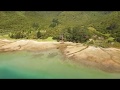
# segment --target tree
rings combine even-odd
[[[53,19],[52,22],[57,24],[58,26],[59,22],[58,19]]]
[[[108,37],[110,38],[106,39],[106,42],[109,43],[113,42],[114,40],[114,38],[112,37]]]
[[[41,38],[41,32],[39,31],[37,31],[37,38]]]
[[[51,27],[53,28],[58,25],[54,22],[48,27]]]
[[[33,23],[32,27],[35,29],[38,29],[39,28],[39,24],[37,23]]]
[[[90,37],[90,33],[86,31],[88,30],[77,27],[69,28],[71,27],[64,29],[63,31],[64,37],[66,41],[77,42],[77,43],[80,42],[86,42]]]
[[[59,24],[59,23],[58,19],[53,19],[52,21],[52,25],[51,23],[49,27],[53,27],[53,28]]]
[[[116,41],[120,43],[120,37],[118,37],[117,36]]]

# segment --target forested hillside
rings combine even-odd
[[[104,39],[106,41],[115,41],[120,42],[120,12],[118,11],[0,11],[0,35],[7,35],[11,38],[16,38],[16,39],[20,38],[31,39],[43,39],[48,37],[52,37],[55,39],[59,39],[59,36],[62,35],[64,36],[64,40],[68,41],[79,42],[85,42],[89,40],[91,38],[95,40],[96,37],[96,39],[100,38]]]

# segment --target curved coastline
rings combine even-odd
[[[66,42],[64,44],[59,42],[40,42],[32,40],[17,40],[13,41],[15,40],[0,39],[0,52],[8,52],[24,50],[29,51],[43,51],[51,49],[59,49],[64,56],[65,58],[69,58],[71,60],[76,63],[85,65],[91,67],[89,66],[93,67],[98,68],[104,71],[111,72],[120,72],[120,49],[114,48],[105,48],[90,46],[84,46],[84,45],[79,43],[78,45],[78,43]]]

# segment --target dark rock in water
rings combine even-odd
[[[39,54],[35,54],[34,53],[33,58],[41,57],[45,55],[42,53],[37,53]]]
[[[50,58],[52,58],[58,55],[58,53],[56,52],[52,53],[49,53],[47,57]]]

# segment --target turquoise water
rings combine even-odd
[[[83,79],[106,78],[120,78],[120,74],[118,73],[108,73],[95,68],[87,67],[80,65],[79,66],[72,63],[68,60],[63,60],[63,59],[60,53],[56,50],[51,50],[53,51],[37,52],[29,52],[25,51],[13,52],[0,53],[0,78],[3,79],[38,79],[73,79]]]

